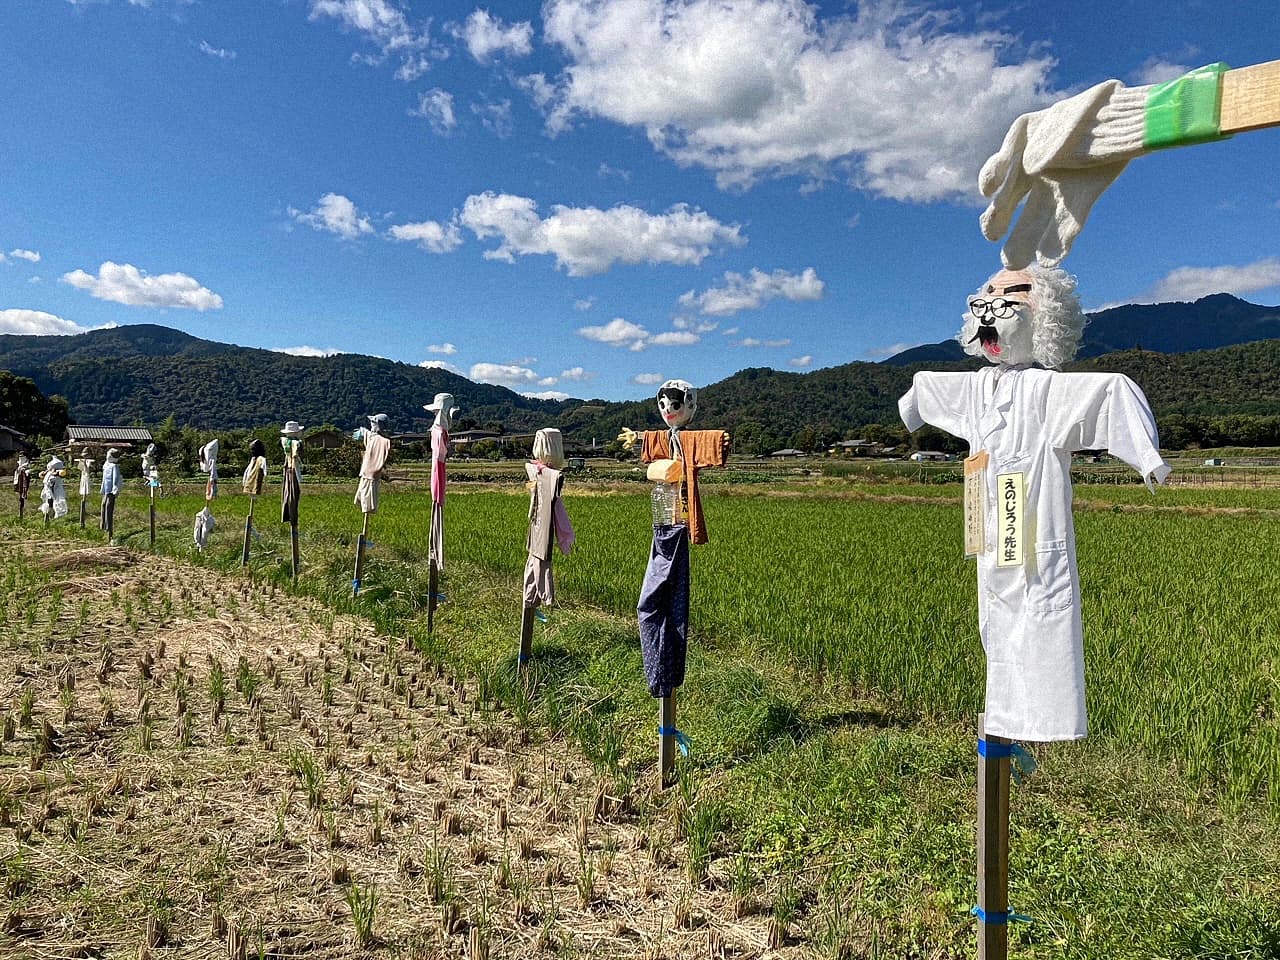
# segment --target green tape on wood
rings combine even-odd
[[[1220,131],[1221,77],[1230,67],[1220,62],[1198,68],[1174,80],[1154,86],[1147,97],[1145,110],[1144,146],[1150,150],[1207,142],[1225,138]]]

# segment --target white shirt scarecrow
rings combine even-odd
[[[562,499],[564,455],[561,431],[555,428],[544,428],[536,432],[532,451],[533,459],[525,464],[530,493],[529,522],[526,545],[527,555],[523,585],[524,607],[530,609],[555,603],[555,587],[552,567],[553,543],[565,555],[569,554],[576,537]]]
[[[63,518],[68,511],[64,480],[66,472],[64,462],[56,456],[50,458],[42,477],[42,488],[40,510],[47,517],[52,509],[53,518]]]
[[[216,438],[211,440],[202,447],[199,453],[199,469],[208,474],[208,479],[205,492],[205,498],[207,502],[216,499],[218,492],[218,468],[217,463],[219,451],[219,442]]]
[[[82,499],[87,497],[91,494],[92,484],[92,473],[95,462],[90,456],[89,448],[83,448],[80,458],[75,461],[80,471],[79,494]]]
[[[980,630],[987,661],[985,730],[988,734],[1028,741],[1072,740],[1086,736],[1082,628],[1070,481],[1071,453],[1080,449],[1104,449],[1134,467],[1148,482],[1162,482],[1171,470],[1160,456],[1155,422],[1143,392],[1123,374],[1065,373],[1029,366],[1033,361],[1053,368],[1073,358],[1086,322],[1075,295],[1075,280],[1062,271],[1034,265],[1025,271],[1001,270],[973,297],[959,338],[967,353],[983,356],[994,365],[976,372],[916,373],[911,390],[898,402],[902,419],[910,431],[929,424],[968,441],[973,455],[966,463],[966,542],[977,556]]]
[[[391,442],[384,432],[388,429],[389,419],[386,414],[375,414],[368,417],[370,424],[369,428],[357,428],[352,435],[357,442],[363,441],[365,449],[359,473],[359,480],[354,502],[366,514],[376,513],[379,501],[379,485],[384,476],[384,468],[389,457]]]
[[[29,473],[30,461],[26,454],[19,453],[13,478],[13,485],[20,499],[25,500],[30,486],[30,477]]]
[[[431,404],[424,405],[424,409],[436,415],[431,431],[432,466],[430,480],[432,507],[429,541],[429,557],[436,562],[437,569],[444,570],[444,534],[443,507],[446,485],[446,463],[448,454],[449,436],[453,418],[461,408],[454,406],[454,395],[447,393],[437,393]]]
[[[119,451],[115,448],[111,448],[106,451],[100,483],[100,491],[102,495],[100,517],[100,528],[105,531],[113,531],[114,517],[114,506],[121,487],[121,475],[118,464]]]
[[[159,456],[157,446],[153,443],[148,445],[147,449],[142,455],[142,469],[144,479],[148,481],[150,487],[159,488],[161,484],[157,467]]]

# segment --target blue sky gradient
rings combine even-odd
[[[750,365],[802,370],[866,359],[955,334],[967,294],[998,265],[998,249],[979,235],[976,171],[1014,117],[1108,78],[1151,83],[1218,59],[1237,67],[1280,57],[1274,0],[1222,4],[1129,2],[1045,4],[800,4],[782,0],[550,0],[545,4],[292,0],[8,0],[0,27],[0,332],[72,333],[108,324],[159,322],[210,339],[275,349],[364,352],[411,364],[433,363],[530,394],[635,399],[669,376],[705,385]],[[1078,276],[1085,305],[1192,298],[1223,289],[1263,304],[1280,300],[1280,129],[1138,158],[1103,197],[1065,266]]]

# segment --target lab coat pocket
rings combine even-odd
[[[1073,598],[1069,552],[1065,539],[1037,542],[1033,563],[1027,566],[1027,603],[1030,610],[1040,612],[1060,611],[1071,606]]]

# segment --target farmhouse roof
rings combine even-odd
[[[0,424],[0,432],[7,433],[17,438],[22,438],[26,435],[15,429],[2,424]]]
[[[96,425],[72,425],[67,427],[67,438],[70,443],[129,443],[150,442],[154,439],[147,428],[128,426]]]

